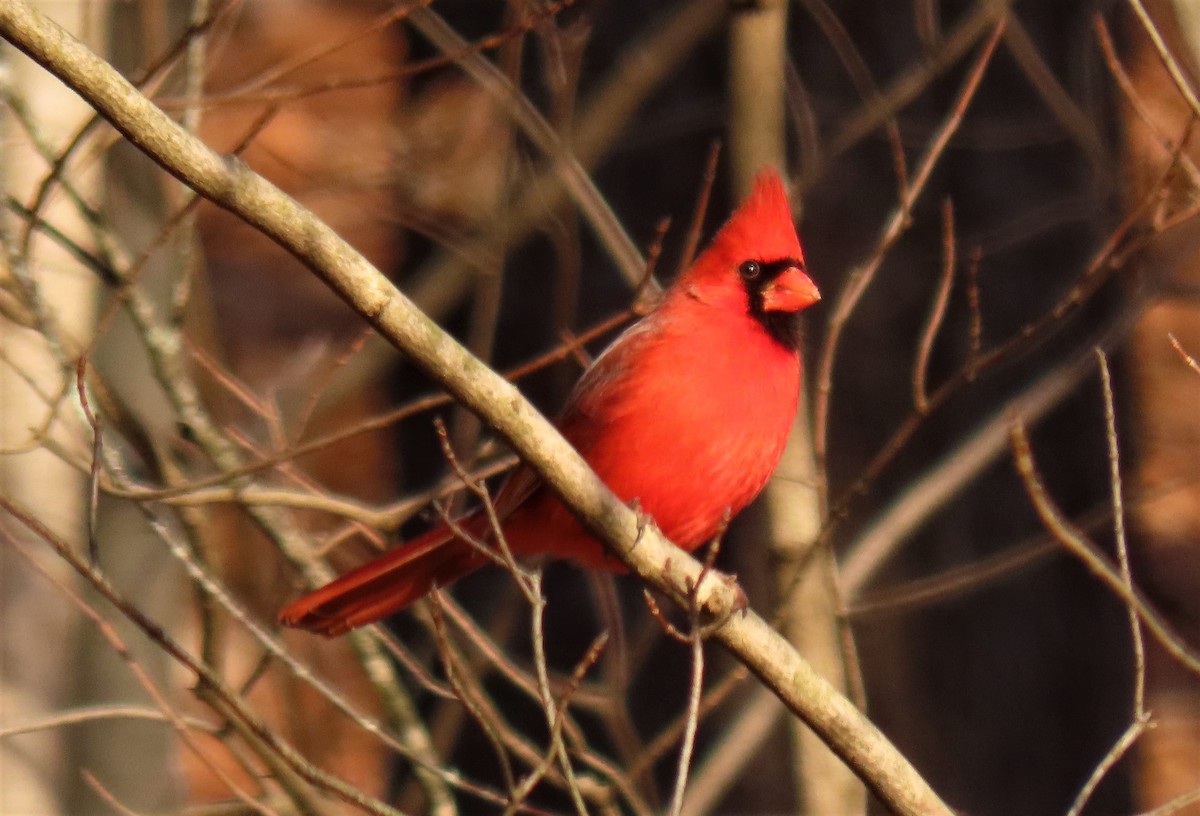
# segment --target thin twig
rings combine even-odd
[[[0,726],[0,740],[24,734],[57,729],[74,725],[105,720],[140,720],[171,723],[171,717],[159,710],[131,705],[97,705],[65,709],[40,719],[11,725]],[[180,717],[179,720],[190,729],[205,732],[214,733],[220,729],[212,723],[195,717]]]
[[[979,272],[982,259],[982,251],[977,247],[972,250],[967,268],[967,284],[966,288],[969,319],[969,334],[965,368],[967,372],[967,380],[973,380],[978,374],[981,364],[981,357],[983,326],[979,277]]]
[[[110,807],[121,816],[142,816],[144,815],[130,808],[121,802],[117,798],[107,787],[102,784],[90,770],[84,769],[81,773],[84,782]]]
[[[629,776],[636,779],[644,774],[673,748],[681,738],[689,720],[689,715],[685,712],[675,719],[671,724],[664,728],[646,745],[641,754],[629,767]],[[741,685],[747,678],[747,669],[739,664],[717,682],[711,685],[701,701],[698,716],[702,720],[728,699]],[[768,689],[765,694],[771,695]]]
[[[1185,363],[1196,373],[1200,375],[1200,363],[1195,358],[1185,351],[1182,345],[1172,333],[1168,333],[1168,337],[1171,344],[1174,349]]]
[[[944,319],[949,300],[956,264],[956,243],[954,225],[954,213],[952,201],[948,198],[943,203],[943,253],[942,274],[919,342],[913,380],[914,404],[918,412],[924,412],[928,406],[926,384],[930,360],[934,343]]]
[[[719,142],[714,142],[710,148],[699,192],[693,212],[693,217],[687,233],[685,244],[680,256],[677,272],[678,275],[691,266],[697,252],[710,199],[713,185],[715,183],[717,167],[721,146]]]
[[[1192,88],[1189,80],[1165,42],[1155,23],[1151,19],[1141,0],[1126,0],[1150,38],[1154,48],[1176,87],[1192,111],[1193,117],[1200,118],[1200,102]]]
[[[924,48],[931,50],[938,44],[942,36],[940,14],[937,0],[914,0],[914,14],[918,36]]]
[[[531,578],[531,588],[534,593],[530,619],[531,639],[535,671],[544,714],[550,731],[548,757],[555,757],[566,780],[568,793],[578,816],[587,816],[588,811],[581,792],[580,784],[565,743],[562,738],[561,716],[559,706],[555,702],[550,684],[545,652],[544,629],[545,597],[541,590],[541,572],[536,572]]]
[[[760,686],[752,690],[747,701],[739,705],[736,711],[730,712],[729,726],[721,735],[718,741],[708,747],[706,757],[696,770],[684,804],[683,816],[700,816],[717,812],[717,806],[742,775],[745,770],[760,753],[765,742],[785,721],[785,708],[766,688]]]
[[[684,799],[699,721],[700,707],[703,689],[704,661],[703,647],[704,639],[698,611],[692,609],[689,637],[691,664],[687,701],[685,709],[684,730],[680,745],[675,776],[675,782],[668,813],[672,816],[679,816],[683,810]]]
[[[92,433],[91,463],[88,482],[88,553],[93,564],[98,564],[100,555],[97,533],[101,465],[103,457],[103,436],[99,422],[90,404],[87,394],[86,374],[88,361],[86,357],[80,357],[77,368],[76,388],[81,408]]]
[[[1134,587],[1127,544],[1120,460],[1112,382],[1106,355],[1100,347],[1095,352],[1099,366],[1104,404],[1105,428],[1110,475],[1113,528],[1121,577],[1131,595]],[[1145,706],[1145,677],[1146,661],[1142,633],[1136,608],[1127,604],[1134,658],[1134,687],[1132,716],[1137,723],[1147,718]]]
[[[1149,716],[1144,714],[1130,724],[1094,769],[1080,790],[1065,816],[1080,816],[1095,790],[1108,773],[1125,755],[1141,736],[1150,726]]]
[[[1171,816],[1187,807],[1200,801],[1200,788],[1191,791],[1181,795],[1158,807],[1151,810],[1136,815],[1138,816]]]

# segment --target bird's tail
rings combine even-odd
[[[279,617],[282,624],[332,637],[389,616],[423,597],[436,586],[444,587],[486,563],[486,558],[470,544],[456,537],[448,527],[441,526],[350,572],[285,607]],[[475,534],[474,527],[481,526],[475,518],[463,522],[468,533]]]

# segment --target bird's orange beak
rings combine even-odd
[[[798,267],[790,266],[762,288],[763,310],[769,312],[775,311],[788,313],[801,311],[819,301],[821,296],[815,282]]]

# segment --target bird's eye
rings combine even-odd
[[[742,263],[739,268],[739,273],[744,280],[752,280],[756,279],[760,276],[762,269],[760,263],[750,260]]]

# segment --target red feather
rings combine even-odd
[[[796,409],[800,383],[800,358],[793,325],[795,314],[820,299],[816,287],[807,276],[783,185],[775,171],[761,173],[748,198],[718,233],[709,247],[669,290],[655,311],[621,335],[582,376],[559,419],[559,428],[599,476],[623,501],[637,500],[669,539],[689,552],[715,535],[726,513],[737,514],[762,490],[781,457]],[[487,563],[490,559],[442,525],[284,608],[279,618],[286,624],[332,636],[380,619]],[[529,468],[522,466],[509,478],[495,500],[505,538],[514,555],[554,554],[597,569],[620,570],[624,567],[597,542]],[[457,522],[466,533],[485,543],[492,537],[487,520],[479,511]]]

